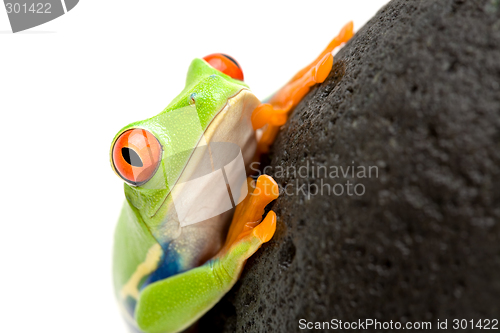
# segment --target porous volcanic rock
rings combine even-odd
[[[318,321],[372,319],[403,322],[430,321],[435,331],[437,320],[447,320],[450,329],[453,319],[500,319],[500,0],[393,0],[376,14],[336,56],[334,68],[326,81],[312,90],[296,109],[288,122],[282,129],[268,157],[268,173],[275,176],[277,182],[291,194],[282,194],[272,207],[279,217],[276,236],[249,259],[239,283],[198,324],[200,331],[243,332],[299,332],[299,320]],[[317,174],[318,166],[335,167],[373,168],[371,178],[359,174]],[[323,193],[316,194],[317,186],[327,190],[326,184],[345,191],[342,195]],[[279,169],[306,166],[300,175],[279,174]],[[355,184],[359,195],[352,194]]]

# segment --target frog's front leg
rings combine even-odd
[[[178,332],[190,326],[214,305],[227,293],[237,280],[247,259],[258,250],[263,243],[270,240],[276,230],[276,215],[272,210],[268,213],[264,221],[260,222],[266,205],[278,197],[278,187],[276,183],[271,177],[264,175],[258,178],[255,189],[238,205],[224,246],[215,257],[203,265],[185,272],[151,284],[140,293],[135,313],[136,322],[142,331],[148,333],[157,333]]]
[[[267,103],[260,104],[252,113],[252,121],[254,129],[258,129],[266,125],[258,144],[259,152],[267,152],[270,146],[278,133],[279,127],[285,124],[287,120],[289,112],[296,106],[309,91],[312,86],[325,80],[330,72],[333,65],[333,57],[332,52],[335,48],[348,41],[353,35],[353,23],[349,22],[316,59],[312,63],[301,70],[282,88],[275,94],[270,99]]]

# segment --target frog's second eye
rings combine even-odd
[[[130,129],[121,134],[116,141],[112,150],[112,163],[115,170],[122,179],[133,185],[140,185],[146,182],[154,175],[158,168],[161,160],[162,147],[156,137],[148,131],[143,129]]]
[[[229,56],[224,54],[216,53],[217,54],[212,54],[202,58],[207,62],[214,68],[235,79],[243,81],[244,80],[243,73],[241,67],[235,59]]]

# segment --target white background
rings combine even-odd
[[[298,70],[313,60],[348,21],[353,20],[357,31],[388,0],[275,1],[220,2],[83,0],[69,13],[53,21],[22,33],[12,35],[6,12],[0,8],[0,109],[1,120],[0,141],[1,208],[0,255],[0,332],[12,333],[21,332],[125,332],[112,292],[111,265],[113,231],[124,196],[122,182],[112,171],[108,161],[109,145],[116,132],[130,122],[147,118],[159,113],[183,87],[186,71],[192,59],[216,52],[226,53],[238,60],[243,69],[246,81],[259,98],[264,98],[280,87]]]

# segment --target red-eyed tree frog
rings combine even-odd
[[[237,148],[241,169],[245,171],[258,154],[267,152],[282,125],[286,122],[288,114],[315,84],[323,82],[330,72],[333,64],[333,49],[349,40],[353,34],[352,22],[345,26],[316,60],[299,72],[280,90],[265,103],[261,103],[244,82],[242,69],[235,60],[223,54],[215,54],[192,61],[188,71],[185,88],[164,110],[154,117],[133,123],[121,129],[112,141],[110,156],[112,168],[124,182],[125,200],[115,233],[113,266],[115,294],[132,332],[155,333],[180,332],[193,324],[228,292],[237,280],[247,259],[258,250],[261,245],[271,239],[276,229],[276,214],[271,210],[262,221],[265,206],[278,197],[278,186],[271,177],[262,174],[255,183],[250,177],[236,189],[231,182],[232,176],[226,166],[216,167],[228,154],[224,148],[216,155],[213,144],[222,142]],[[197,176],[203,158],[208,155],[207,164],[213,166],[207,179],[207,172]],[[216,182],[221,182],[224,192],[211,187]],[[245,197],[236,195],[240,188]]]

